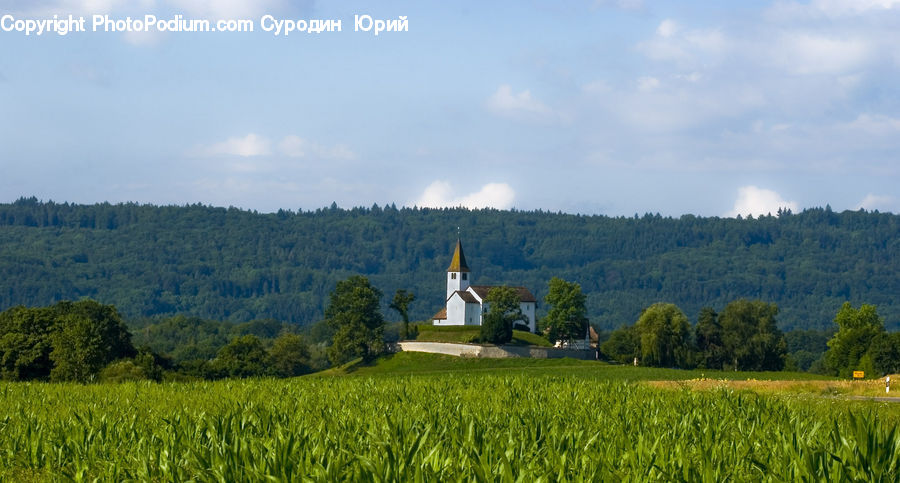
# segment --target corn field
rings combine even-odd
[[[700,391],[662,389],[621,381],[598,381],[575,377],[483,374],[447,374],[428,376],[311,378],[156,384],[82,385],[31,383],[0,384],[0,481],[264,481],[726,481],[897,481],[900,476],[900,413],[897,406],[814,397],[774,397],[730,390]]]

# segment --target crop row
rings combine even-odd
[[[15,383],[0,384],[0,479],[22,479],[198,481],[470,481],[644,481],[650,479],[698,481],[745,480],[841,480],[896,481],[900,472],[900,434],[896,407],[829,399],[763,397],[749,392],[668,390],[624,382],[600,382],[565,376],[443,374],[386,378],[305,378],[289,380],[251,380],[208,383],[94,385]]]

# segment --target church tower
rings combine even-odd
[[[470,286],[470,271],[465,259],[462,248],[461,241],[458,239],[450,265],[447,270],[447,290],[446,299],[449,299],[452,294],[457,291],[464,291]]]

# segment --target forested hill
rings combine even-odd
[[[781,310],[778,320],[783,329],[828,327],[843,301],[876,304],[889,329],[900,329],[900,216],[865,211],[836,213],[827,208],[755,219],[644,216],[629,218],[495,210],[363,208],[263,214],[238,209],[201,206],[87,205],[44,203],[32,198],[0,205],[0,310],[14,305],[43,306],[62,299],[92,298],[116,306],[128,319],[181,313],[214,319],[240,321],[267,317],[304,324],[320,320],[325,302],[336,282],[353,274],[364,274],[384,292],[385,314],[396,319],[386,304],[397,288],[412,290],[418,297],[411,307],[412,319],[426,319],[444,305],[444,276],[460,226],[465,253],[476,284],[525,284],[541,299],[553,275],[580,283],[587,295],[590,320],[598,327],[611,328],[635,321],[643,308],[657,301],[675,302],[693,319],[704,305],[721,310],[727,302],[743,297],[777,303]]]

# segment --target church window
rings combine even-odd
[[[462,273],[462,280],[467,280],[467,273]]]
[[[456,273],[452,273],[451,275],[451,279],[455,279],[454,280],[458,277],[456,277]]]

